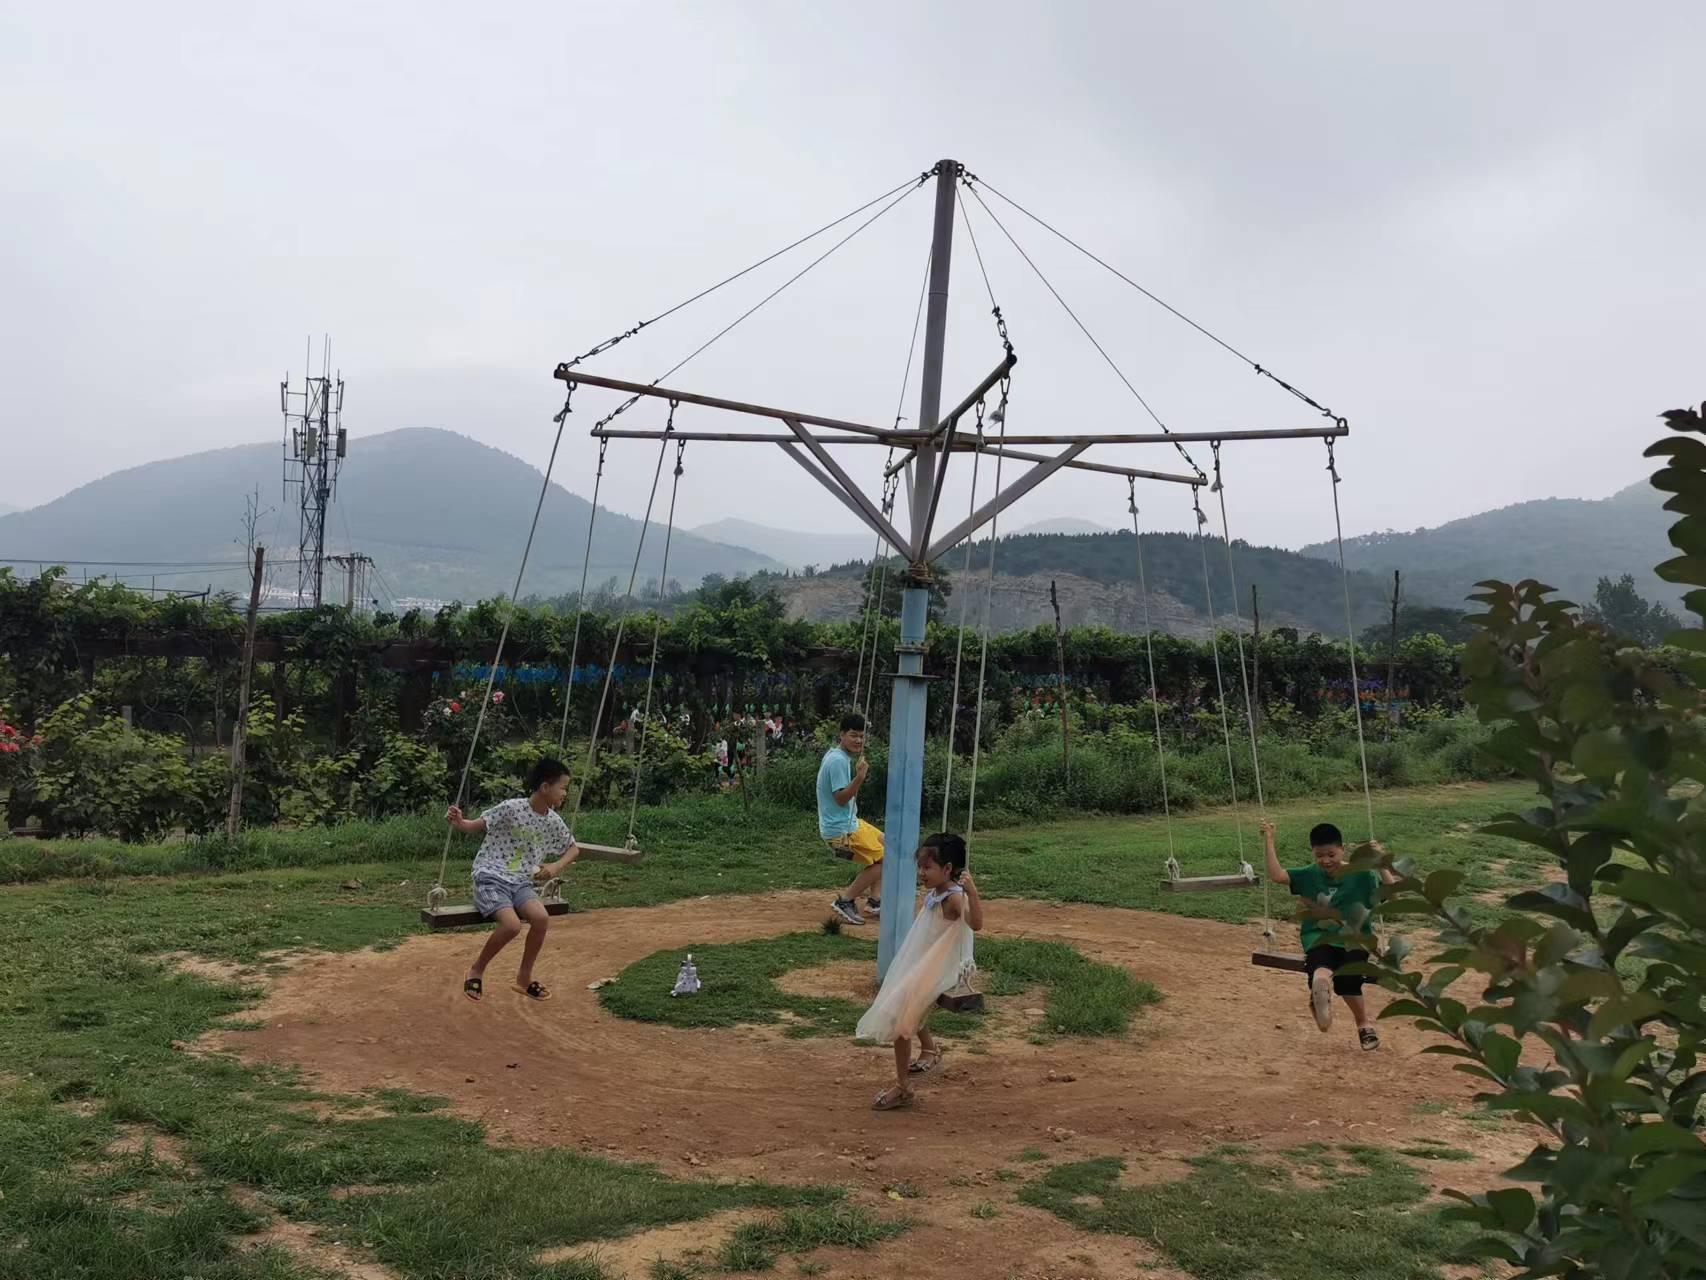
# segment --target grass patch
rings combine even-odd
[[[1045,1153],[1039,1149],[1030,1148],[1023,1151],[1015,1158],[1019,1161],[1030,1163],[1041,1162],[1046,1159]]]
[[[770,1270],[782,1254],[797,1254],[828,1246],[865,1250],[910,1230],[910,1221],[882,1221],[861,1207],[842,1205],[829,1210],[797,1210],[781,1213],[761,1222],[742,1224],[725,1242],[715,1257],[721,1270],[732,1272]]]
[[[1422,1140],[1416,1145],[1399,1149],[1399,1153],[1414,1159],[1447,1162],[1470,1162],[1476,1158],[1472,1152],[1443,1143]]]
[[[1190,1175],[1171,1183],[1129,1187],[1118,1184],[1124,1161],[1107,1158],[1055,1167],[1022,1189],[1019,1199],[1085,1229],[1143,1239],[1166,1253],[1174,1264],[1202,1280],[1316,1280],[1325,1275],[1351,1280],[1439,1280],[1438,1262],[1464,1241],[1464,1231],[1441,1222],[1438,1213],[1422,1207],[1428,1193],[1410,1166],[1390,1154],[1366,1147],[1355,1154],[1360,1168],[1321,1188],[1298,1188],[1284,1170],[1241,1155],[1214,1154],[1193,1160]]]
[[[853,999],[797,995],[783,990],[776,980],[789,971],[846,961],[874,964],[876,947],[870,941],[839,935],[802,932],[738,943],[680,947],[654,953],[622,969],[617,981],[599,990],[602,1005],[616,1016],[686,1028],[784,1024],[786,1037],[851,1036],[866,1005]],[[1041,985],[1047,988],[1044,1028],[1055,1034],[1105,1037],[1123,1034],[1138,1009],[1160,998],[1155,988],[1115,966],[1092,962],[1066,944],[1019,939],[980,938],[977,955],[988,995],[1015,995]],[[700,993],[688,999],[669,996],[682,959],[691,951],[703,982]],[[981,1025],[978,1016],[938,1011],[931,1016],[931,1029],[949,1034],[970,1035]]]

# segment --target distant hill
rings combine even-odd
[[[1005,533],[1002,537],[1016,537],[1034,534],[1095,534],[1111,532],[1108,527],[1087,519],[1072,517],[1058,517],[1034,522]]]
[[[697,537],[757,552],[788,568],[797,570],[810,565],[822,568],[855,560],[869,560],[876,540],[872,534],[804,531],[781,529],[738,518],[729,517],[696,527],[691,532]]]
[[[355,441],[327,525],[327,546],[370,554],[395,596],[472,600],[503,594],[511,588],[539,488],[541,471],[532,464],[451,431],[407,428]],[[295,558],[298,518],[294,501],[280,502],[280,446],[269,442],[206,452],[118,471],[33,510],[0,516],[0,556],[104,562],[170,561],[241,566],[244,499],[259,486],[263,511],[258,533],[275,561]],[[559,474],[545,504],[522,594],[552,595],[578,590],[590,503],[565,488],[591,478]],[[729,576],[782,567],[766,555],[678,532],[671,548],[670,577],[691,589],[709,572]],[[594,586],[616,577],[625,589],[641,522],[605,510],[600,513],[589,578]],[[159,578],[174,585],[236,590],[244,582],[242,567],[203,572],[199,568]],[[662,528],[648,537],[640,584],[657,573],[662,549]],[[294,587],[294,570],[282,569],[280,578]]]
[[[1664,496],[1643,481],[1604,499],[1545,499],[1521,503],[1412,532],[1387,531],[1346,540],[1346,563],[1389,576],[1394,568],[1403,572],[1407,593],[1451,604],[1461,603],[1477,581],[1493,578],[1510,581],[1537,577],[1577,602],[1591,599],[1597,579],[1631,573],[1642,596],[1675,607],[1683,591],[1654,577],[1652,567],[1672,555],[1666,532],[1677,517],[1662,510]],[[1301,548],[1305,555],[1333,556],[1332,543]]]
[[[1134,538],[1131,533],[1106,532],[1094,534],[1019,534],[999,540],[996,551],[997,585],[990,624],[997,630],[1027,628],[1053,620],[1047,585],[1057,580],[1065,625],[1099,624],[1130,632],[1142,630],[1142,598],[1138,590]],[[1233,542],[1238,588],[1237,608],[1247,626],[1251,618],[1250,586],[1258,587],[1264,628],[1285,626],[1332,635],[1345,634],[1343,589],[1338,564],[1287,550]],[[1143,544],[1151,616],[1157,628],[1181,635],[1206,635],[1209,624],[1202,577],[1202,549],[1193,537],[1180,533],[1145,534]],[[857,617],[863,607],[863,565],[850,565],[810,577],[760,578],[787,599],[792,615],[820,619]],[[1372,573],[1351,573],[1353,612],[1359,630],[1386,615],[1386,580]],[[1224,543],[1211,539],[1207,548],[1215,611],[1221,626],[1230,626],[1232,601]],[[963,551],[957,550],[944,561],[957,599],[964,590],[979,593],[988,568],[987,551],[981,543],[974,551],[969,576],[962,571]],[[1418,591],[1411,601],[1424,603]]]

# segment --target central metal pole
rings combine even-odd
[[[917,449],[909,494],[913,563],[908,567],[902,601],[896,672],[892,694],[886,793],[885,836],[878,960],[879,982],[906,938],[914,913],[917,883],[915,854],[920,837],[928,685],[923,670],[928,601],[929,567],[922,557],[929,542],[929,523],[938,457],[934,444]],[[956,161],[944,159],[935,167],[936,191],[918,429],[933,430],[939,424],[957,181],[962,169]]]

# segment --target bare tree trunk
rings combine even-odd
[[[1058,692],[1060,712],[1063,767],[1069,774],[1070,766],[1068,735],[1068,718],[1061,616],[1055,580],[1050,581],[1050,599],[1054,617],[1057,658]]]
[[[250,600],[248,609],[241,672],[238,710],[232,733],[232,783],[226,827],[227,838],[235,838],[240,820],[245,764],[245,744],[257,621],[262,584],[265,546],[256,546]]]
[[[1398,642],[1399,609],[1401,598],[1401,572],[1395,569],[1393,593],[1391,599],[1391,615],[1386,689],[1388,714],[1386,735],[1389,739],[1401,726],[1401,718],[1396,696],[1396,661]]]
[[[1262,712],[1259,672],[1259,651],[1261,635],[1258,586],[1252,582],[1251,589],[1252,608],[1251,687],[1250,713],[1255,733],[1260,731]]]

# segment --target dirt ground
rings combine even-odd
[[[1015,900],[990,903],[989,932],[1061,940],[1156,984],[1165,999],[1139,1014],[1129,1039],[1028,1043],[1038,997],[993,1001],[995,1024],[972,1046],[950,1045],[944,1072],[922,1086],[914,1110],[876,1115],[867,1106],[891,1071],[889,1053],[839,1040],[787,1040],[775,1029],[681,1030],[621,1020],[603,1012],[588,985],[659,949],[758,938],[816,926],[826,913],[821,893],[780,893],[754,899],[702,899],[643,909],[601,910],[555,920],[538,971],[555,998],[536,1004],[509,989],[510,954],[488,973],[488,997],[478,1005],[461,996],[461,976],[480,939],[467,933],[412,938],[391,952],[306,956],[273,982],[256,1016],[264,1029],[219,1032],[214,1044],[250,1060],[296,1065],[333,1091],[393,1086],[446,1096],[500,1139],[574,1147],[619,1158],[653,1161],[676,1176],[843,1182],[858,1202],[922,1218],[929,1225],[873,1252],[825,1251],[815,1258],[832,1278],[926,1275],[952,1280],[1142,1277],[1183,1280],[1132,1239],[1081,1234],[1052,1216],[1012,1203],[1013,1184],[993,1176],[1029,1148],[1056,1160],[1121,1155],[1134,1179],[1180,1176],[1179,1158],[1231,1142],[1277,1147],[1312,1141],[1396,1146],[1433,1138],[1475,1151],[1478,1160],[1442,1172],[1454,1186],[1481,1185],[1528,1150],[1522,1131],[1473,1129],[1463,1118],[1475,1086],[1440,1056],[1419,1054],[1427,1039],[1403,1022],[1382,1024],[1383,1048],[1362,1053],[1343,1009],[1333,1033],[1321,1035],[1308,1016],[1303,979],[1248,964],[1254,930],[1154,913]],[[605,1247],[605,1262],[638,1277],[651,1257],[720,1240],[714,1225],[698,1231],[667,1230]],[[794,990],[825,990],[834,973],[793,977]],[[897,1205],[888,1190],[905,1182],[925,1194]],[[995,1203],[998,1218],[973,1218],[973,1205]],[[1450,1114],[1425,1114],[1420,1103],[1445,1103]]]

